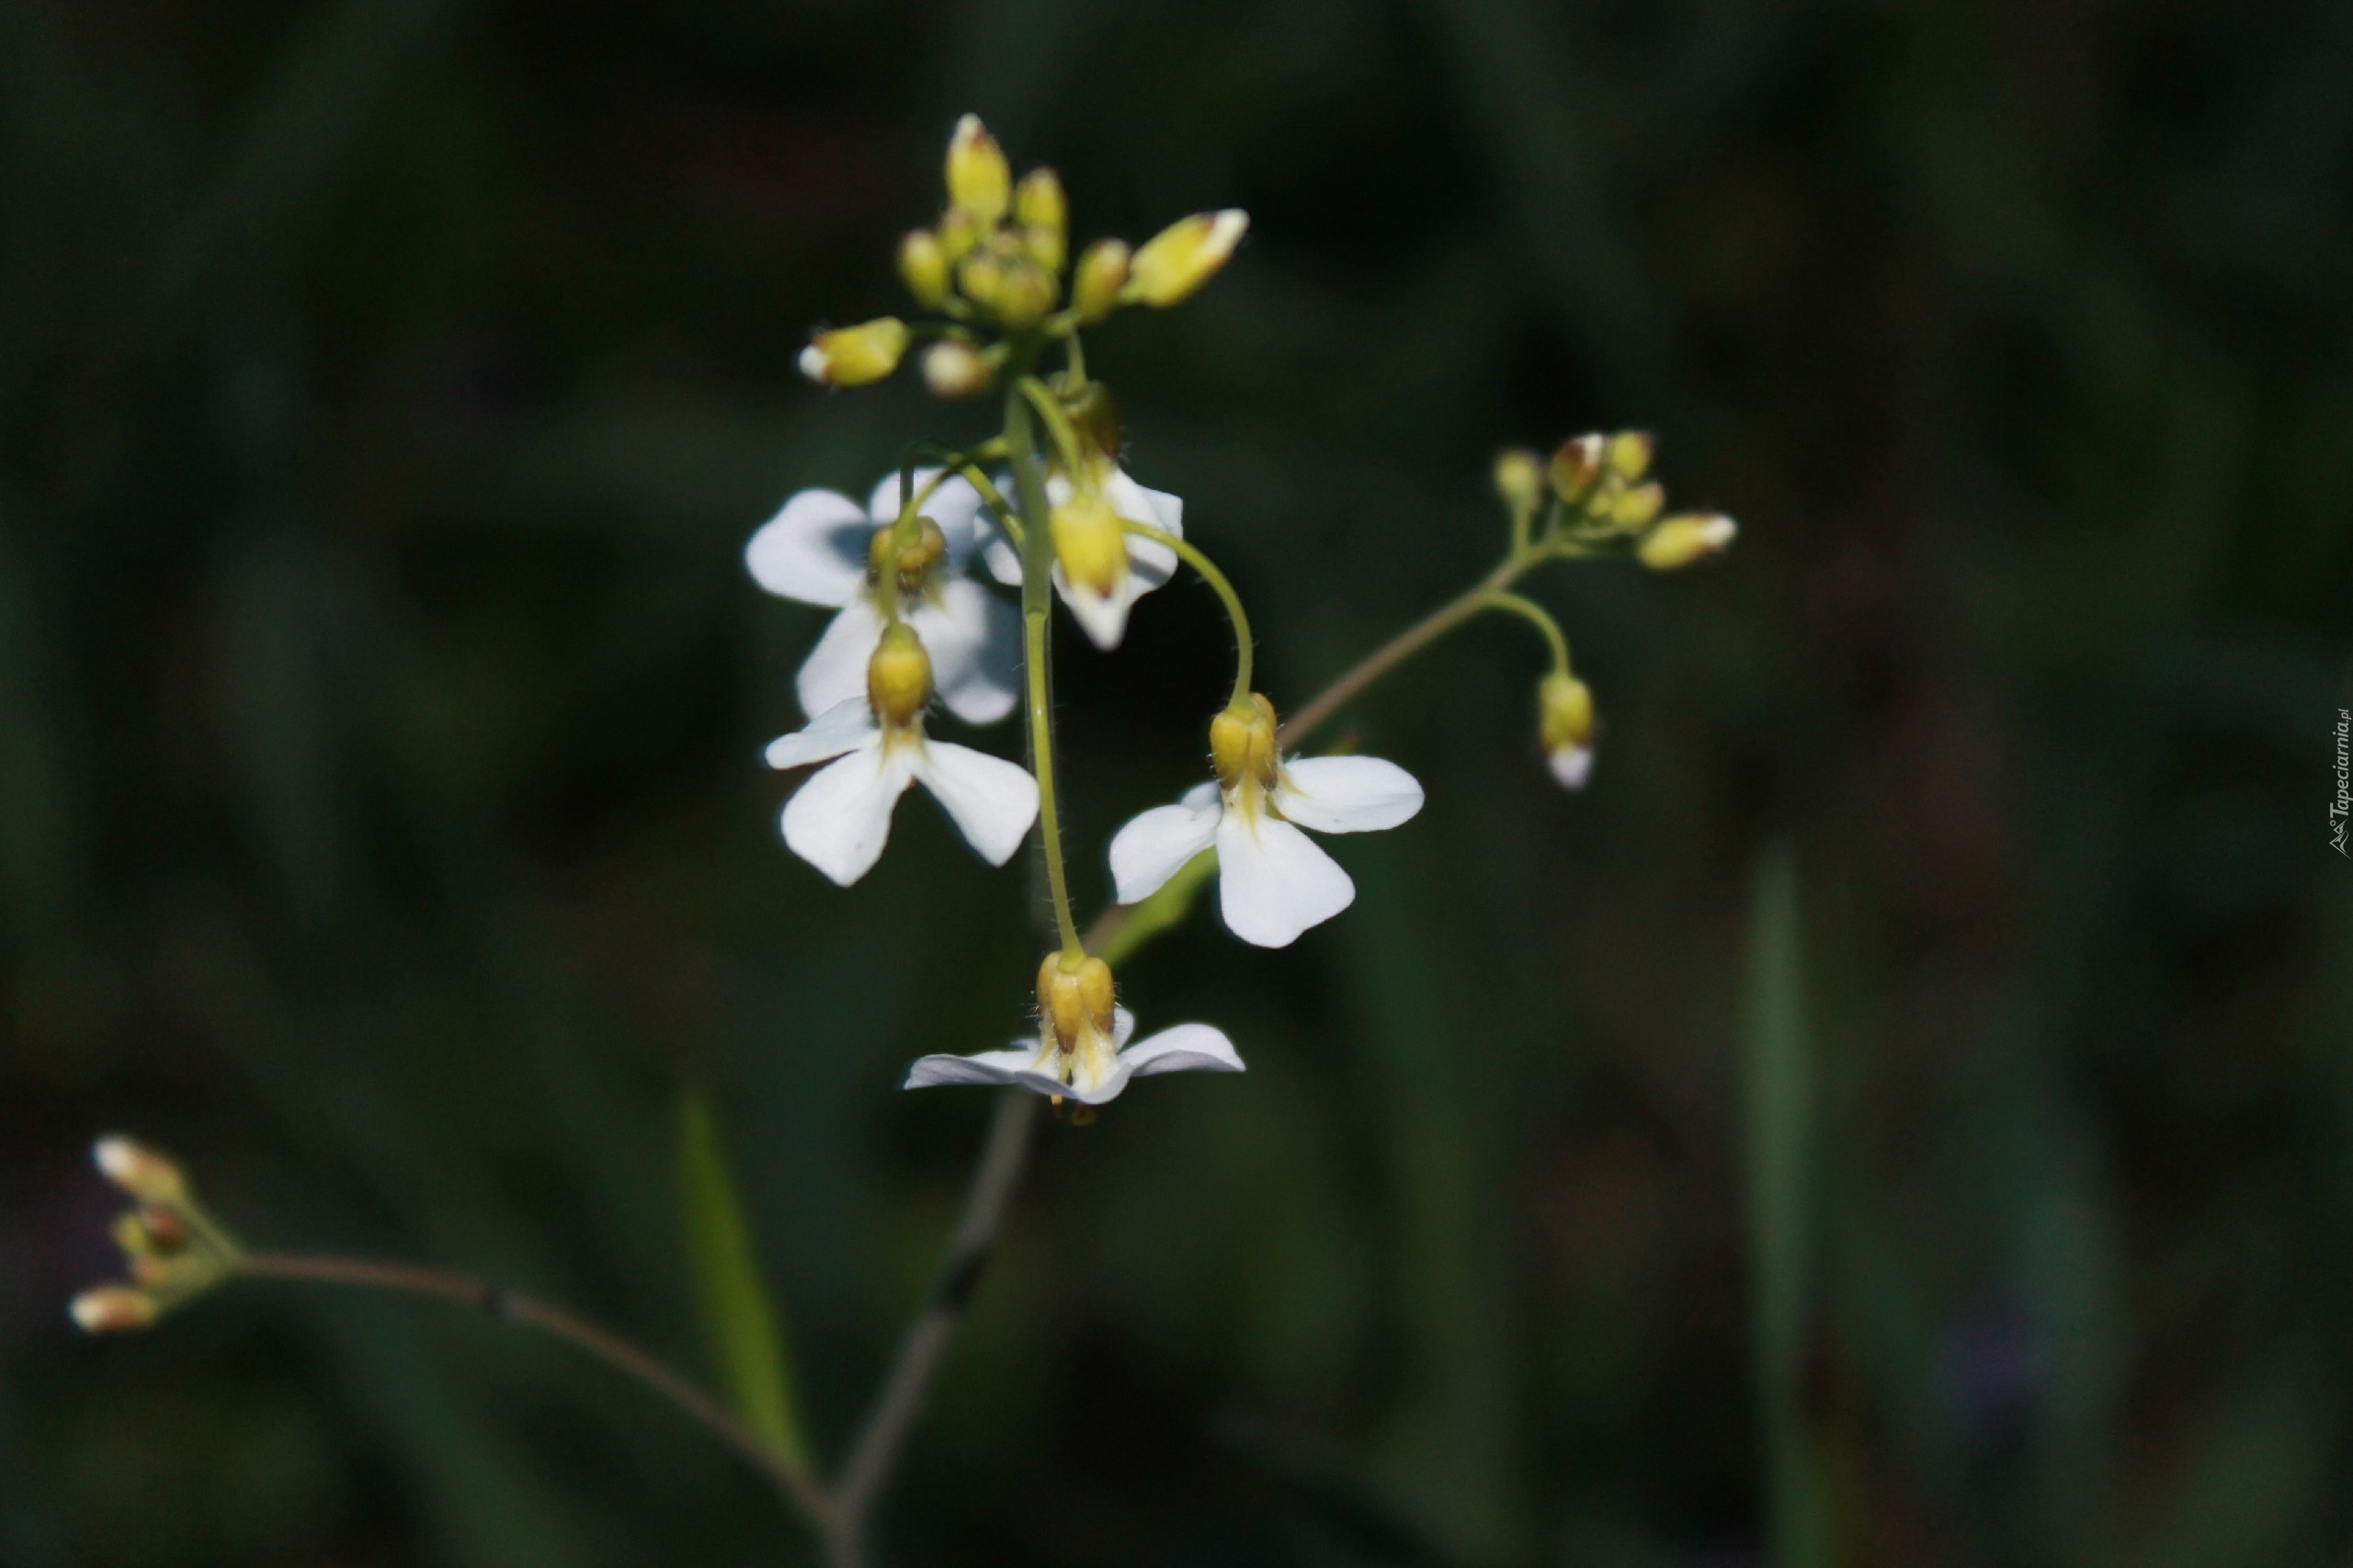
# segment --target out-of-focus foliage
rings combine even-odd
[[[794,723],[790,675],[821,619],[753,589],[740,542],[790,489],[870,483],[908,428],[972,432],[909,387],[829,397],[791,374],[805,327],[895,309],[892,244],[932,209],[940,135],[968,108],[1072,189],[1076,240],[1230,204],[1255,220],[1237,261],[1181,315],[1120,320],[1089,358],[1121,391],[1139,477],[1176,492],[1261,621],[1266,688],[1292,704],[1493,554],[1492,449],[1628,422],[1656,427],[1677,495],[1743,519],[1729,560],[1670,580],[1596,569],[1553,591],[1605,718],[1595,787],[1565,799],[1535,756],[1525,629],[1476,628],[1377,692],[1354,722],[1431,790],[1410,829],[1340,846],[1360,903],[1281,954],[1241,949],[1201,915],[1122,970],[1140,1014],[1216,1018],[1252,1062],[1245,1079],[1152,1082],[1087,1131],[1054,1128],[887,1521],[891,1562],[1662,1564],[1751,1559],[1768,1533],[1746,1168],[1756,1130],[1738,1014],[1757,846],[1787,839],[1803,893],[1808,1123],[1774,1330],[1835,1562],[2311,1564],[2353,1551],[2353,870],[2326,847],[2331,735],[2353,645],[2353,46],[2334,6],[1063,0],[971,3],[17,0],[0,13],[0,1561],[27,1567],[436,1562],[478,1568],[790,1561],[801,1549],[770,1499],[695,1430],[559,1349],[415,1304],[240,1290],[134,1339],[77,1343],[62,1304],[112,1267],[85,1137],[121,1125],[173,1149],[252,1235],[440,1260],[570,1299],[685,1360],[700,1353],[667,1141],[677,1085],[708,1084],[726,1111],[818,1448],[834,1453],[941,1244],[985,1099],[892,1091],[901,1062],[1016,1033],[1036,951],[1018,876],[988,874],[919,810],[873,877],[840,893],[778,847],[758,744]],[[1213,600],[1181,587],[1147,602],[1117,664],[1064,639],[1068,807],[1088,899],[1109,828],[1193,778],[1226,647]]]

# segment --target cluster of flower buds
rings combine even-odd
[[[70,1304],[71,1316],[81,1328],[94,1334],[148,1328],[166,1312],[207,1290],[234,1270],[239,1256],[236,1244],[198,1203],[178,1166],[167,1158],[127,1138],[113,1134],[97,1141],[92,1153],[99,1172],[132,1201],[118,1218],[111,1232],[126,1257],[129,1282],[98,1286],[80,1292]]]
[[[1134,250],[1118,238],[1098,239],[1071,262],[1067,199],[1055,171],[1040,165],[1016,183],[1002,148],[976,116],[967,115],[956,126],[946,157],[947,205],[936,225],[905,234],[897,256],[900,276],[919,306],[947,318],[922,356],[922,372],[928,390],[944,399],[974,395],[993,386],[1009,357],[1005,337],[1040,334],[1052,338],[1101,321],[1124,304],[1165,308],[1191,295],[1225,264],[1247,228],[1247,215],[1233,210],[1187,216]],[[915,335],[899,317],[884,317],[815,335],[800,361],[804,375],[825,385],[855,387],[892,374]]]

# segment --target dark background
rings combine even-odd
[[[1815,1025],[1802,1419],[1837,1563],[2232,1565],[2353,1562],[2353,869],[2328,847],[2334,728],[2353,648],[2353,16],[2325,4],[1087,3],[10,0],[0,17],[0,1552],[11,1565],[755,1563],[803,1560],[794,1527],[700,1432],[563,1350],[437,1307],[244,1288],[129,1339],[77,1339],[63,1302],[115,1268],[85,1140],[121,1127],[179,1153],[233,1224],[275,1243],[435,1258],[563,1296],[699,1366],[666,1143],[678,1085],[711,1086],[752,1193],[821,1445],[835,1453],[940,1247],[987,1097],[892,1090],[908,1056],[992,1047],[1021,1027],[1035,951],[1020,874],[986,872],[917,804],[877,873],[845,894],[781,850],[759,744],[795,722],[790,676],[823,615],[760,596],[740,568],[743,540],[793,488],[868,486],[910,435],[973,437],[986,414],[892,388],[826,395],[792,373],[806,327],[901,308],[891,246],[936,210],[943,138],[967,108],[1071,187],[1078,241],[1232,203],[1255,220],[1234,264],[1195,302],[1095,333],[1145,482],[1173,490],[1259,617],[1265,687],[1290,705],[1492,559],[1491,453],[1605,425],[1655,427],[1673,495],[1740,517],[1730,558],[1672,579],[1602,564],[1547,580],[1608,726],[1592,790],[1563,796],[1536,757],[1527,630],[1479,625],[1354,709],[1356,734],[1430,788],[1413,825],[1335,846],[1363,889],[1356,908],[1282,953],[1242,948],[1203,917],[1122,971],[1139,1013],[1222,1022],[1252,1072],[1145,1084],[1088,1131],[1049,1126],[1011,1236],[888,1510],[890,1562],[1719,1565],[1758,1562],[1768,1530],[1747,1176],[1740,985],[1759,850],[1795,846]],[[1146,600],[1120,658],[1063,643],[1067,790],[1083,904],[1098,903],[1109,829],[1193,780],[1229,646],[1212,597],[1188,583]]]

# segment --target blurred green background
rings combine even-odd
[[[1156,1079],[1086,1130],[1048,1126],[1009,1239],[885,1516],[893,1564],[2353,1564],[2353,870],[2327,844],[2353,633],[2353,20],[2343,5],[1045,0],[932,6],[824,0],[8,0],[0,16],[0,1561],[15,1566],[729,1564],[805,1561],[795,1527],[705,1436],[566,1351],[437,1307],[253,1288],[222,1293],[149,1336],[79,1341],[63,1303],[115,1268],[86,1138],[119,1127],[172,1148],[251,1237],[443,1261],[571,1301],[699,1368],[667,1145],[679,1085],[712,1090],[786,1306],[817,1440],[834,1453],[934,1267],[989,1100],[892,1087],[911,1055],[992,1047],[1021,1027],[1036,948],[1019,872],[990,874],[916,805],[873,877],[839,893],[780,848],[758,745],[796,722],[790,677],[824,616],[758,594],[742,541],[796,487],[865,489],[911,434],[970,438],[987,413],[892,388],[828,396],[792,373],[806,327],[899,308],[891,246],[937,209],[938,152],[962,109],[1066,177],[1079,241],[1232,203],[1255,218],[1237,261],[1195,302],[1096,333],[1089,359],[1120,392],[1138,477],[1174,491],[1261,621],[1263,685],[1291,705],[1493,557],[1492,451],[1623,423],[1657,428],[1673,495],[1741,517],[1733,555],[1679,578],[1600,565],[1547,581],[1607,723],[1593,789],[1566,798],[1539,765],[1526,628],[1477,626],[1353,710],[1353,733],[1430,788],[1408,829],[1336,844],[1359,903],[1281,953],[1242,948],[1202,916],[1122,971],[1145,1019],[1215,1018],[1251,1061],[1246,1079]],[[1120,658],[1063,642],[1068,813],[1088,907],[1113,826],[1193,780],[1229,646],[1213,598],[1188,583],[1146,600]]]

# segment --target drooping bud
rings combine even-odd
[[[1118,587],[1129,566],[1126,538],[1120,517],[1099,494],[1089,490],[1075,490],[1069,500],[1051,510],[1050,522],[1055,556],[1066,580],[1074,587],[1083,587],[1107,597]]]
[[[1607,464],[1614,474],[1630,483],[1642,479],[1650,467],[1654,449],[1654,437],[1645,431],[1624,431],[1612,436],[1608,443]]]
[[[1253,693],[1247,703],[1231,704],[1211,721],[1210,738],[1212,761],[1222,789],[1231,790],[1249,781],[1268,790],[1277,783],[1276,712],[1270,701],[1261,694]]]
[[[159,1315],[159,1303],[145,1292],[120,1286],[102,1286],[82,1291],[74,1298],[69,1308],[73,1321],[85,1333],[96,1334],[134,1331],[153,1326]]]
[[[93,1162],[107,1179],[131,1197],[148,1205],[176,1206],[186,1203],[188,1194],[184,1176],[175,1162],[121,1134],[98,1138],[93,1147]]]
[[[870,383],[889,376],[902,358],[910,338],[905,323],[895,317],[882,317],[853,326],[817,334],[801,354],[798,366],[806,378],[824,385],[847,387]]]
[[[1010,196],[1010,169],[1003,151],[977,116],[967,113],[957,121],[947,153],[945,176],[951,205],[983,225],[994,224],[1006,214]]]
[[[877,717],[889,726],[903,727],[911,723],[921,712],[931,694],[931,662],[919,636],[904,621],[887,628],[869,663],[868,684],[870,701]]]
[[[1238,209],[1193,215],[1176,222],[1145,244],[1132,257],[1122,298],[1163,309],[1182,301],[1199,289],[1227,262],[1249,224],[1247,214]]]
[[[1611,522],[1620,528],[1631,530],[1647,526],[1662,510],[1665,498],[1663,488],[1654,481],[1633,485],[1620,492],[1609,502],[1608,513]]]
[[[1605,437],[1598,434],[1590,434],[1565,440],[1552,457],[1547,472],[1554,492],[1563,502],[1574,505],[1586,497],[1600,476],[1605,456]]]
[[[1521,449],[1510,449],[1498,455],[1494,469],[1494,481],[1498,494],[1516,515],[1531,514],[1541,502],[1544,484],[1544,467],[1536,453]]]
[[[1067,259],[1067,201],[1061,182],[1053,170],[1040,165],[1023,178],[1014,195],[1014,216],[1023,232],[1024,244],[1031,257],[1049,273],[1059,274]]]
[[[1115,1031],[1115,990],[1113,974],[1106,960],[1089,955],[1073,969],[1060,954],[1048,954],[1038,971],[1037,991],[1041,1020],[1056,1044],[1066,1053],[1078,1051],[1091,1030],[1097,1040],[1108,1040]]]
[[[995,380],[995,369],[984,355],[959,339],[943,339],[933,344],[923,356],[922,371],[926,388],[936,396],[945,399],[956,399],[974,395],[987,389]]]
[[[1131,252],[1123,241],[1108,238],[1096,241],[1079,257],[1073,278],[1072,300],[1081,322],[1091,324],[1108,316],[1116,309],[1130,275]]]
[[[1722,514],[1694,514],[1671,516],[1656,525],[1637,545],[1637,554],[1644,565],[1656,572],[1675,571],[1723,551],[1737,536],[1735,521]]]
[[[877,584],[888,577],[894,578],[901,596],[911,597],[924,592],[929,569],[947,553],[945,536],[938,522],[926,516],[915,517],[912,533],[904,537],[897,527],[876,528],[869,542],[869,578]]]
[[[1552,772],[1563,788],[1581,790],[1590,777],[1593,759],[1594,704],[1589,687],[1574,675],[1557,671],[1546,676],[1539,687],[1540,741]]]
[[[898,251],[898,266],[904,281],[918,302],[927,309],[938,309],[947,299],[949,284],[949,257],[938,237],[929,230],[914,230],[904,236]]]

